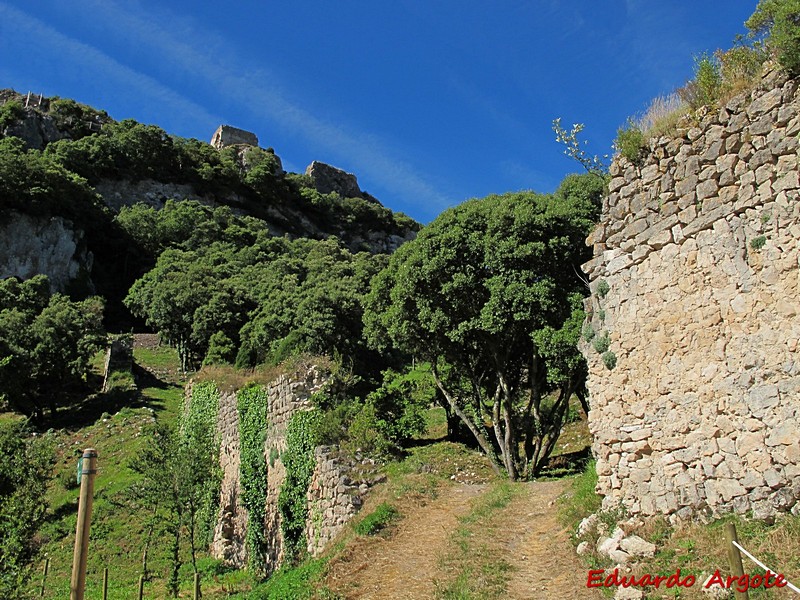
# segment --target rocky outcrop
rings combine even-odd
[[[60,131],[56,125],[55,119],[51,116],[30,108],[25,110],[24,118],[9,125],[2,132],[2,137],[17,137],[22,139],[29,148],[40,150],[51,142],[69,138],[67,134]]]
[[[653,139],[641,166],[616,159],[600,224],[587,241],[594,246],[594,259],[585,265],[593,293],[587,304],[589,320],[584,329],[584,351],[589,364],[590,422],[604,507],[622,504],[633,514],[670,514],[678,518],[732,511],[768,518],[779,511],[800,510],[800,401],[800,363],[797,352],[800,341],[800,181],[798,177],[798,135],[800,131],[800,97],[797,83],[771,70],[754,92],[737,97],[672,138]]]
[[[218,204],[212,199],[197,193],[192,186],[185,184],[166,183],[148,179],[136,181],[126,180],[114,180],[104,179],[97,183],[95,190],[101,197],[102,201],[110,208],[118,212],[122,207],[142,203],[157,209],[163,208],[167,200],[193,200],[212,207]]]
[[[93,255],[86,250],[83,241],[83,232],[74,228],[71,222],[60,217],[39,217],[22,214],[13,211],[0,221],[0,278],[17,277],[24,280],[39,274],[48,275],[52,291],[65,291],[72,281],[82,275],[88,281],[93,262]]]
[[[305,174],[312,178],[315,189],[322,194],[335,193],[339,194],[342,198],[361,198],[378,203],[376,199],[370,195],[362,191],[359,186],[355,175],[321,162],[317,161],[313,161],[307,168]]]
[[[241,144],[258,147],[258,139],[255,134],[238,128],[227,125],[220,125],[211,138],[210,144],[218,149],[229,146]]]

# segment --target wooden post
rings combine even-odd
[[[744,573],[741,554],[738,548],[732,543],[738,541],[735,524],[726,522],[725,531],[729,564],[733,576],[741,577]],[[734,590],[734,597],[738,600],[748,600],[749,596],[747,591],[741,592]]]
[[[200,579],[199,573],[194,573],[194,591],[193,600],[201,600]]]
[[[138,587],[137,600],[142,600],[143,598],[144,580],[144,576],[140,576],[139,578]]]
[[[70,600],[84,600],[89,539],[93,498],[94,478],[96,470],[97,451],[92,448],[88,448],[83,452],[81,475],[81,483],[76,530],[76,535],[70,589]]]
[[[108,596],[108,568],[106,567],[103,574],[102,595],[102,600],[107,600]]]
[[[46,579],[49,571],[49,567],[50,559],[46,557],[44,565],[41,584],[40,597],[44,597],[45,593]]]

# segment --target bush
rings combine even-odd
[[[617,358],[615,354],[611,351],[605,351],[601,357],[604,364],[608,370],[613,370],[617,362]]]
[[[20,120],[24,117],[24,109],[21,103],[16,100],[10,100],[0,107],[0,131],[14,122]]]
[[[608,350],[610,343],[609,335],[608,332],[604,332],[602,336],[595,337],[593,342],[593,346],[596,351],[601,354],[604,353]]]
[[[750,245],[753,250],[760,250],[765,246],[766,242],[766,237],[762,235],[751,240]]]
[[[618,129],[614,145],[617,151],[623,156],[633,163],[638,164],[641,160],[645,143],[644,134],[630,119],[625,126]]]
[[[778,59],[782,66],[793,75],[800,73],[800,0],[761,0],[758,4],[754,13],[744,24],[754,35],[767,37],[767,44],[776,51]]]
[[[720,64],[717,58],[704,53],[695,57],[694,79],[688,82],[678,93],[682,100],[695,110],[703,106],[711,106],[715,104],[720,96],[722,84],[722,77]]]

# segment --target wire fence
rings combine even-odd
[[[753,562],[761,568],[766,571],[777,573],[778,571],[767,567],[764,563],[760,561],[736,541],[735,540],[731,542],[733,545]],[[792,590],[797,594],[800,595],[800,589],[793,584],[787,581],[787,587]]]

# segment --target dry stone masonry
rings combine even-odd
[[[800,361],[797,356],[800,339],[800,182],[798,178],[798,136],[800,132],[800,98],[797,80],[788,80],[776,70],[768,70],[754,92],[738,96],[719,109],[700,116],[699,125],[680,130],[675,137],[653,139],[640,167],[620,158],[611,166],[611,180],[600,223],[587,241],[594,246],[594,258],[584,266],[594,292],[588,301],[583,350],[589,362],[590,422],[604,508],[623,504],[632,514],[666,514],[675,519],[734,511],[769,519],[778,512],[800,512]],[[602,347],[607,334],[608,352]]]
[[[360,509],[363,502],[362,497],[374,483],[384,480],[384,476],[376,476],[374,462],[368,459],[360,460],[349,456],[330,446],[318,446],[315,451],[316,466],[307,495],[309,510],[309,518],[306,525],[307,550],[313,556],[319,555],[330,541],[334,539],[349,521]]]
[[[280,490],[286,477],[286,470],[279,456],[287,449],[286,434],[288,423],[297,411],[312,410],[311,396],[322,389],[328,379],[313,365],[300,375],[282,375],[267,386],[268,398],[268,425],[264,451],[267,468],[267,495],[264,528],[267,559],[266,571],[268,575],[279,566],[283,557],[283,545],[278,504]],[[318,554],[361,507],[361,496],[368,488],[353,475],[355,463],[331,448],[319,447],[315,451],[316,465],[308,495],[309,516],[306,526],[309,551]],[[212,546],[212,555],[229,565],[241,568],[247,564],[246,530],[249,525],[247,512],[241,500],[242,491],[240,481],[241,448],[239,438],[238,413],[236,393],[226,393],[221,395],[218,416],[218,428],[220,435],[220,463],[223,471],[220,512]]]

